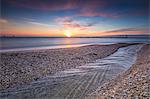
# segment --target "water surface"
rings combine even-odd
[[[122,43],[150,43],[150,41],[148,37],[137,37],[127,38],[117,37],[109,38],[111,37],[104,38],[100,37],[102,38],[54,38],[50,37],[52,38],[44,37],[27,37],[29,38],[25,37],[2,37],[0,38],[1,42],[0,50],[6,50],[17,49],[34,48],[40,48],[44,47],[51,48],[56,48],[71,47],[84,45],[95,44],[105,44]]]

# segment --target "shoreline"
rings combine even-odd
[[[11,52],[1,53],[1,60],[0,65],[1,63],[0,81],[1,83],[0,90],[12,87],[29,83],[47,75],[53,74],[59,71],[72,68],[83,65],[89,62],[91,62],[97,59],[103,58],[115,52],[121,47],[127,46],[132,44],[127,44],[123,43],[121,44],[101,45],[91,45],[79,47],[69,48],[54,49],[36,50],[27,51]]]
[[[0,53],[13,52],[23,51],[27,51],[40,50],[54,49],[67,48],[69,48],[78,47],[90,45],[91,44],[78,44],[74,45],[65,45],[51,46],[47,46],[33,47],[19,48],[3,49],[2,50],[1,48]]]
[[[88,95],[87,95],[86,99],[90,99],[109,98],[148,98],[149,96],[149,85],[150,67],[150,63],[149,59],[150,51],[149,53],[150,44],[144,44],[144,45],[139,52],[138,52],[136,61],[129,69],[122,73],[121,73],[110,81],[99,87],[98,90]]]
[[[91,44],[77,44],[69,45],[71,44],[66,45],[62,45],[48,46],[44,46],[34,47],[30,47],[16,48],[12,48],[0,49],[0,53],[15,52],[30,51],[38,51],[43,50],[58,49],[70,48],[79,47],[85,46],[96,45],[105,45],[120,44],[143,44],[141,42],[137,42],[133,43],[128,42],[126,43],[103,43],[99,44],[95,43]],[[149,44],[148,41],[147,43],[143,43],[145,44]]]

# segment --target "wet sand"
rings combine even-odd
[[[108,82],[102,86],[101,86],[94,92],[88,95],[86,99],[102,99],[106,98],[125,99],[132,99],[130,98],[137,99],[149,99],[150,95],[150,85],[149,87],[150,81],[149,83],[150,79],[150,44],[146,44],[148,45],[144,45],[144,47],[138,52],[138,56],[135,64],[130,68],[126,71],[123,73],[122,73],[116,77],[112,80]]]
[[[29,83],[33,81],[35,81],[44,76],[56,73],[56,72],[71,68],[72,68],[83,65],[83,64],[94,61],[96,59],[102,58],[107,56],[115,52],[120,47],[128,45],[129,44],[114,44],[110,45],[92,45],[81,47],[72,48],[52,49],[48,49],[25,51],[8,52],[0,53],[0,71],[0,90],[12,87]]]
[[[94,51],[96,53],[97,50],[99,52],[105,57],[100,56],[102,57],[93,58],[97,61],[90,61],[81,65],[79,65],[71,69],[66,69],[63,71],[58,71],[53,75],[49,75],[43,76],[35,81],[30,82],[32,83],[27,83],[23,85],[17,86],[12,88],[8,88],[4,90],[0,91],[0,97],[3,98],[14,98],[14,99],[18,97],[23,98],[34,98],[39,99],[43,98],[58,99],[83,99],[89,94],[93,92],[102,85],[113,78],[114,77],[119,73],[128,69],[133,64],[136,59],[136,54],[139,49],[143,46],[141,45],[134,45],[127,47],[122,47],[124,46],[128,46],[125,44],[116,44],[118,45],[100,46],[96,45],[83,47],[84,48],[87,50],[87,48],[91,47],[90,50],[88,48],[88,52]],[[109,54],[107,53],[108,51],[113,49],[112,46],[117,46],[116,49],[113,54]],[[118,48],[121,48],[116,52],[115,52]],[[104,52],[108,54],[108,55],[103,55],[105,53]],[[81,49],[81,47],[79,48],[74,48],[77,49]],[[91,57],[92,56],[94,54],[90,54]],[[65,50],[69,50],[67,49],[62,49]],[[102,50],[102,48],[106,48]],[[82,55],[84,54],[86,53],[82,53]],[[96,51],[94,49],[96,48]]]

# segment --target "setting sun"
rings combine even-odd
[[[65,35],[68,37],[71,37],[72,35],[73,34],[69,31],[65,31]]]

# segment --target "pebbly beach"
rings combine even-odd
[[[105,57],[115,52],[118,48],[129,45],[127,44],[114,44],[110,45],[91,45],[82,47],[70,48],[55,49],[37,50],[13,52],[7,52],[1,53],[0,70],[1,70],[0,75],[0,90],[18,85],[28,83],[46,75],[52,74],[58,72],[56,71],[61,71],[66,69],[71,68],[82,65],[89,62],[93,61],[96,59]]]
[[[97,91],[94,92],[90,94],[85,98],[88,99],[94,99],[113,98],[117,99],[119,98],[124,99],[122,98],[128,99],[132,99],[130,98],[136,99],[134,98],[141,99],[148,99],[150,96],[149,91],[150,93],[150,85],[149,87],[150,81],[149,83],[150,77],[150,61],[149,56],[150,58],[150,53],[149,48],[150,50],[150,46],[148,43],[146,46],[145,44],[142,48],[138,53],[137,58],[135,64],[132,65],[129,69],[115,77],[110,81],[109,81],[103,85],[98,88]]]
[[[40,98],[63,99],[95,99],[101,97],[101,98],[122,97],[122,96],[127,97],[135,96],[136,98],[138,94],[140,98],[142,94],[143,96],[148,97],[147,88],[148,90],[148,75],[149,67],[148,54],[149,44],[131,43],[117,43],[119,44],[99,45],[91,45],[79,47],[69,48],[51,49],[33,50],[23,51],[5,52],[1,53],[1,58],[0,65],[1,63],[0,71],[1,69],[0,76],[0,97],[6,99],[4,98],[12,99],[10,98],[17,99],[17,97],[23,98],[35,98],[42,99]],[[139,79],[138,82],[134,79],[136,75],[136,79]],[[131,90],[134,86],[136,90]],[[141,87],[144,89],[139,89]]]

